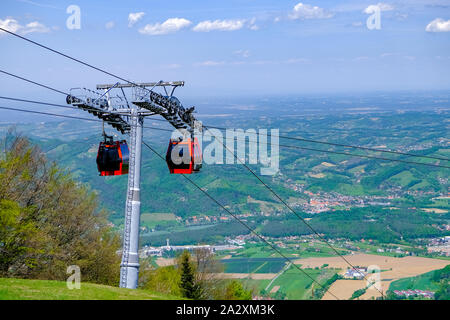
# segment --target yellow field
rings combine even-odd
[[[321,165],[328,167],[334,167],[335,165],[331,163],[327,162],[322,162]]]
[[[422,210],[429,213],[434,213],[441,214],[446,213],[449,211],[437,208],[423,208]]]
[[[175,264],[175,259],[173,258],[166,258],[158,257],[155,262],[158,266],[163,267],[173,265]]]
[[[270,293],[276,293],[280,288],[280,286],[276,285],[278,286],[274,286],[270,291]]]
[[[356,254],[344,256],[353,266],[367,267],[372,265],[376,266],[385,271],[381,272],[380,276],[382,291],[386,292],[391,282],[402,278],[415,276],[438,269],[443,268],[450,263],[448,260],[443,260],[410,256],[401,258],[366,254]],[[323,258],[315,258],[299,259],[294,262],[297,264],[301,264],[303,268],[308,268],[321,267],[324,263],[328,264],[330,268],[338,268],[342,269],[341,274],[344,274],[348,266],[346,262],[341,257],[325,257]],[[366,280],[338,280],[328,289],[339,298],[344,299],[350,298],[354,291],[362,288],[366,286]],[[376,289],[370,289],[359,299],[369,299],[372,297],[377,297],[381,295]],[[323,299],[334,299],[331,295],[325,294]]]
[[[352,295],[354,291],[364,288],[366,284],[366,280],[336,280],[333,284],[323,297],[322,300],[337,300],[328,292],[331,292],[341,300],[348,300]]]
[[[324,178],[325,176],[325,174],[321,173],[315,174],[309,173],[309,176],[315,178]]]

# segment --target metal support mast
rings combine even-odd
[[[139,257],[138,253],[139,245],[139,236],[140,208],[141,204],[140,199],[140,179],[142,139],[143,117],[139,113],[136,107],[131,109],[130,149],[128,187],[125,211],[125,220],[122,259],[120,273],[120,287],[133,289],[137,288],[138,283],[139,265]]]
[[[194,107],[185,109],[177,98],[173,96],[174,90],[180,86],[184,86],[184,81],[177,81],[169,82],[159,81],[159,82],[135,84],[119,84],[121,83],[97,85],[97,90],[104,90],[103,94],[84,88],[71,88],[71,94],[67,96],[66,102],[75,106],[96,116],[112,126],[123,134],[130,134],[129,153],[128,184],[125,212],[125,222],[123,240],[122,259],[120,267],[120,287],[134,289],[138,287],[139,263],[139,247],[140,203],[140,184],[141,156],[144,117],[157,114],[162,116],[175,128],[182,131],[190,127],[189,132],[193,133],[197,122],[193,114]],[[126,106],[120,96],[114,97],[122,101],[112,104],[111,89],[121,89]],[[132,88],[134,92],[133,107],[128,104],[123,88]],[[164,87],[165,96],[152,90],[156,87]],[[172,87],[171,93],[167,91],[166,87]]]

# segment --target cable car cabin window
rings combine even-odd
[[[102,146],[99,152],[98,162],[99,171],[116,171],[120,169],[120,164],[121,160],[118,153],[118,149],[115,147],[106,147]]]

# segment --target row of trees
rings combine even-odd
[[[397,241],[402,239],[409,240],[420,238],[427,238],[445,235],[445,232],[435,227],[435,225],[445,224],[445,217],[439,217],[403,208],[399,210],[385,210],[380,207],[369,207],[367,208],[353,208],[349,211],[329,212],[318,214],[309,222],[314,229],[330,238],[347,238],[353,240],[358,240],[363,238],[376,240],[383,243],[388,243]],[[312,231],[298,220],[274,218],[265,223],[260,232],[265,236],[276,237],[282,237],[294,235],[303,235],[310,234]]]
[[[71,265],[79,265],[81,272],[82,281],[86,281],[112,285],[117,285],[119,278],[120,257],[116,254],[120,247],[120,240],[118,234],[113,232],[108,225],[105,212],[98,209],[96,196],[87,186],[77,183],[70,174],[62,170],[55,164],[49,162],[39,148],[32,145],[28,139],[10,132],[1,143],[2,151],[0,155],[0,277],[13,277],[63,280],[67,279],[67,267]]]
[[[445,268],[438,270],[435,271],[432,278],[432,281],[439,283],[439,289],[435,294],[435,299],[438,300],[450,300],[450,264],[445,267]]]
[[[202,300],[218,299],[221,300],[252,300],[252,290],[244,288],[241,282],[234,280],[229,280],[221,279],[217,275],[223,272],[224,267],[214,256],[209,250],[203,249],[196,249],[193,254],[185,251],[177,257],[175,265],[171,266],[155,268],[151,267],[148,263],[142,263],[140,275],[140,287],[146,289],[176,296],[184,297],[189,299]]]
[[[171,243],[179,245],[186,245],[194,243],[206,243],[221,240],[225,237],[235,237],[235,236],[249,233],[248,229],[238,222],[232,220],[231,222],[221,223],[202,229],[196,229],[195,232],[191,229],[170,233],[170,239]],[[167,234],[154,235],[150,233],[142,236],[141,241],[142,245],[162,246],[166,244]],[[249,222],[250,227],[255,227],[254,223]]]

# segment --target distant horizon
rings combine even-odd
[[[175,94],[185,107],[195,106],[201,120],[202,115],[211,116],[215,114],[226,114],[233,112],[233,116],[246,116],[249,112],[259,116],[275,117],[287,115],[286,107],[293,115],[317,115],[332,114],[337,111],[347,113],[368,108],[367,113],[392,112],[400,111],[407,112],[421,112],[450,111],[450,90],[402,90],[359,92],[313,93],[295,94],[261,94],[225,95],[221,96],[213,95],[193,96],[185,95],[182,88],[178,88]],[[72,119],[54,116],[4,110],[3,116],[0,124],[25,124],[43,122],[60,122]],[[8,107],[87,118],[92,118],[87,114],[79,109],[69,110],[62,108],[0,99],[0,107]],[[37,101],[48,102],[65,105],[65,98],[61,95],[59,99],[46,100],[45,98],[36,98]],[[409,102],[399,106],[398,102]],[[19,98],[28,99],[25,95]],[[420,102],[413,98],[421,98]],[[8,92],[4,96],[9,97]],[[310,110],[316,108],[314,112]],[[29,99],[33,101],[34,97]],[[283,108],[279,109],[281,104]],[[412,103],[409,99],[413,99]],[[393,105],[389,105],[392,101]]]

